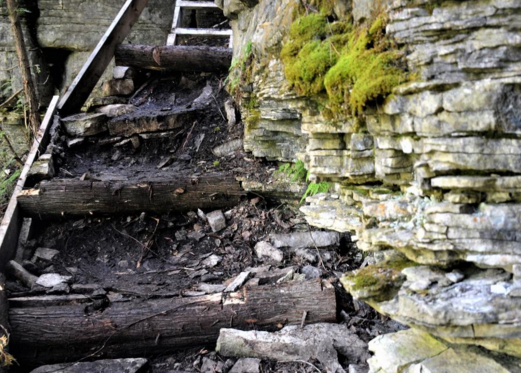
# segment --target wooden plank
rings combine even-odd
[[[281,325],[301,325],[303,312],[307,312],[307,323],[336,322],[336,306],[335,291],[333,287],[323,287],[320,281],[308,281],[253,287],[243,287],[240,291],[226,294],[219,293],[195,297],[177,297],[173,298],[110,303],[103,311],[87,313],[85,304],[72,304],[61,306],[18,308],[12,306],[9,311],[12,334],[12,353],[19,361],[23,370],[33,364],[38,365],[59,362],[73,362],[86,356],[97,358],[92,352],[99,352],[105,358],[116,358],[157,355],[178,350],[212,345],[217,341],[221,328],[230,328],[264,330],[278,330]]]
[[[17,200],[17,196],[22,190],[25,184],[29,171],[37,156],[46,149],[49,139],[48,134],[52,121],[54,115],[56,111],[59,96],[54,96],[48,108],[44,119],[38,132],[12,195],[8,206],[0,227],[0,271],[4,271],[6,265],[15,255],[19,233],[22,223],[22,215]]]
[[[186,28],[177,28],[176,30],[176,34],[179,35],[194,35],[199,36],[222,37],[230,37],[232,34],[232,30],[230,29],[225,30],[207,29],[200,28],[196,29]]]
[[[50,181],[42,182],[39,189],[28,189],[21,192],[18,196],[18,202],[23,211],[32,216],[39,217],[53,217],[87,215],[95,214],[100,215],[125,214],[146,212],[165,213],[169,211],[190,211],[198,208],[212,210],[232,207],[238,204],[244,192],[233,175],[224,173],[208,173],[198,176],[179,175],[163,180],[101,182],[66,179],[55,179]]]
[[[129,44],[119,45],[116,51],[115,57],[116,65],[136,67],[141,69],[164,70],[191,72],[219,72],[228,71],[230,67],[232,59],[232,49],[221,47],[197,46],[165,46],[159,47]]]
[[[180,8],[187,9],[219,9],[217,5],[213,2],[209,1],[180,1],[178,5]]]
[[[114,54],[115,48],[124,41],[134,24],[138,19],[149,0],[127,0],[122,8],[92,53],[80,72],[63,97],[58,107],[61,116],[65,117],[79,112],[109,64]]]

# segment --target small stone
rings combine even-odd
[[[67,142],[67,147],[69,148],[73,148],[78,146],[84,143],[85,139],[86,138],[75,138],[71,139],[68,139]]]
[[[310,265],[306,265],[308,266],[304,266],[301,270],[301,273],[305,275],[305,278],[308,280],[321,278],[319,277],[322,275],[322,271],[318,268]]]
[[[273,247],[270,243],[263,241],[256,243],[255,250],[258,258],[262,260],[262,259],[267,258],[272,260],[278,263],[282,262],[284,256],[282,251]]]
[[[340,241],[340,235],[336,232],[315,231],[313,232],[297,232],[289,234],[274,234],[270,235],[270,240],[276,248],[287,247],[299,248],[320,247],[324,247],[338,245]]]
[[[292,270],[285,275],[281,278],[277,280],[277,284],[285,283],[293,280],[294,276],[294,271]]]
[[[116,79],[131,79],[135,77],[137,73],[137,71],[133,68],[125,66],[115,66],[113,70],[113,78]]]
[[[445,274],[445,277],[451,281],[453,283],[457,283],[462,281],[465,277],[461,272],[457,271],[452,271],[452,272]]]
[[[226,101],[224,105],[226,116],[228,120],[228,125],[230,126],[234,126],[237,122],[237,118],[236,111],[233,99],[232,100],[231,98]]]
[[[204,357],[203,356],[202,363],[200,370],[203,373],[209,372],[212,373],[218,373],[222,372],[222,368],[223,364],[221,361],[217,362],[211,359]]]
[[[190,239],[192,239],[198,242],[203,238],[205,237],[205,234],[199,231],[195,230],[187,234],[187,237]]]
[[[514,277],[514,281],[521,280],[521,264],[514,264],[512,267],[512,269]]]
[[[210,213],[206,215],[208,220],[208,222],[211,228],[214,233],[226,228],[226,219],[224,215],[221,210],[217,210]]]
[[[294,254],[298,257],[305,261],[312,263],[316,262],[317,258],[317,253],[312,251],[313,250],[299,248],[293,250]]]
[[[490,291],[494,294],[507,295],[505,294],[509,293],[509,284],[505,282],[498,282],[498,283],[491,285]]]
[[[250,276],[250,272],[242,272],[229,284],[225,290],[225,292],[233,292],[238,290],[246,281],[249,277]]]
[[[61,120],[63,124],[68,135],[76,137],[93,136],[107,131],[107,122],[108,118],[105,114],[101,113],[97,113],[93,114],[79,114],[67,117]]]
[[[206,294],[210,294],[223,292],[226,288],[226,286],[221,284],[210,284],[202,283],[198,285],[198,290],[205,292]]]
[[[50,274],[45,274],[40,276],[36,282],[37,285],[40,285],[47,288],[52,288],[60,284],[65,283],[66,283],[71,280],[72,276],[64,276],[54,273],[48,273]]]
[[[257,358],[240,358],[234,365],[232,369],[228,372],[231,373],[260,373],[260,366],[261,360]]]
[[[216,266],[222,261],[222,257],[214,254],[212,255],[204,260],[203,260],[201,264],[205,267],[207,267],[212,268]]]
[[[109,105],[100,107],[96,109],[96,112],[105,114],[107,117],[111,118],[120,116],[128,114],[133,112],[137,109],[136,106],[128,104],[116,104],[112,105]]]
[[[60,253],[58,250],[46,248],[38,248],[35,252],[33,257],[32,260],[33,263],[42,262],[47,263],[52,262],[53,259]]]
[[[207,219],[206,215],[202,210],[198,209],[197,214],[201,220],[202,219],[203,221],[207,221]]]
[[[132,79],[120,79],[118,80],[114,79],[105,82],[102,88],[103,96],[107,97],[108,96],[127,96],[133,93],[134,89],[134,83]]]

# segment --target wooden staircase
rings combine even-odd
[[[215,3],[210,1],[189,1],[181,0],[176,3],[172,28],[171,32],[168,37],[167,46],[174,46],[178,40],[177,36],[179,35],[207,37],[216,38],[229,38],[229,48],[233,48],[233,35],[231,29],[203,28],[189,28],[181,27],[181,15],[183,10],[205,10],[209,9],[220,10]]]

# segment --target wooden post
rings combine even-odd
[[[17,196],[22,190],[25,184],[26,179],[30,169],[38,154],[46,148],[48,140],[48,134],[54,114],[55,114],[59,96],[54,96],[48,109],[39,131],[35,139],[30,152],[21,173],[0,226],[0,271],[3,271],[7,263],[14,257],[17,246],[17,242],[22,221],[22,215],[17,200]]]
[[[58,105],[58,109],[62,117],[68,116],[79,112],[106,69],[114,55],[115,50],[118,44],[122,43],[141,14],[149,0],[127,0],[122,8],[92,53],[80,72],[67,91]]]
[[[29,60],[26,49],[24,37],[20,21],[18,14],[19,10],[18,0],[7,0],[8,11],[11,23],[16,46],[16,50],[22,77],[25,97],[29,106],[29,121],[34,134],[36,135],[36,133],[41,124],[41,120],[38,111],[39,107],[37,95],[31,73]]]

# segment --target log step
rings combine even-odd
[[[39,189],[30,189],[22,191],[18,196],[18,202],[25,213],[31,216],[44,216],[48,217],[121,214],[147,212],[166,213],[172,211],[181,212],[200,209],[221,209],[235,206],[240,202],[240,198],[245,194],[240,185],[231,174],[220,173],[197,176],[176,176],[169,180],[161,180],[142,182],[130,181],[108,182],[86,181],[67,179],[56,179],[41,183]]]
[[[184,9],[219,9],[217,5],[213,2],[209,1],[179,1],[178,6]]]
[[[326,287],[319,281],[314,280],[271,286],[256,286],[243,288],[238,292],[225,294],[221,293],[195,297],[129,301],[111,303],[104,309],[89,314],[84,303],[56,306],[20,308],[13,307],[8,311],[12,329],[11,340],[11,351],[24,368],[33,364],[48,364],[58,362],[73,362],[86,357],[95,358],[101,356],[105,358],[144,357],[187,348],[208,346],[216,343],[221,328],[233,328],[275,331],[286,325],[300,325],[305,314],[307,323],[336,322],[336,306],[335,291],[332,286]]]
[[[117,48],[115,56],[117,66],[129,66],[142,69],[163,70],[186,72],[221,72],[228,71],[231,65],[232,57],[232,50],[229,48],[202,46],[152,46],[142,45],[122,44]]]

